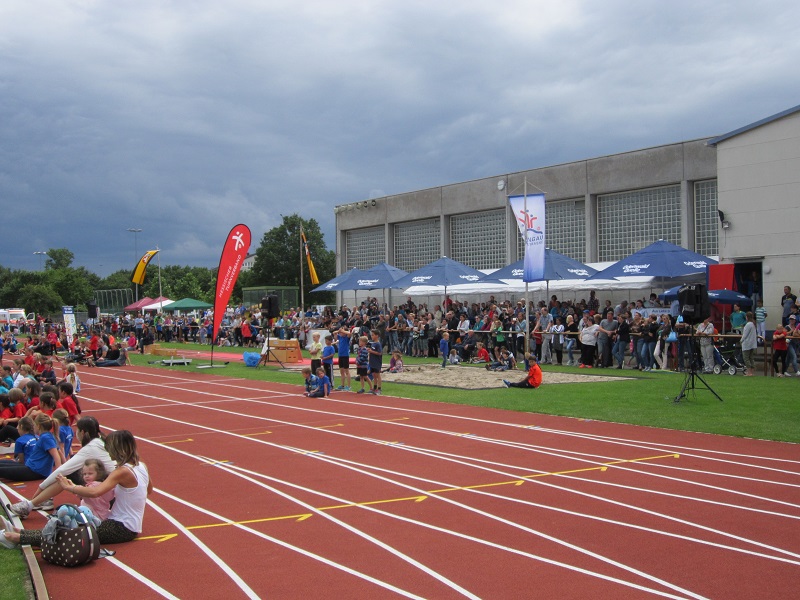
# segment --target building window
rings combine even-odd
[[[719,233],[717,184],[716,180],[694,182],[695,246],[695,251],[706,256],[719,256],[719,251],[718,237]]]
[[[547,202],[545,208],[545,243],[548,248],[582,262],[586,261],[586,241],[585,200],[580,200],[569,201]],[[521,235],[517,235],[517,260],[524,258],[524,240]]]
[[[403,223],[399,223],[394,226],[395,267],[410,272],[441,258],[441,251],[440,218]]]
[[[377,264],[385,261],[385,229],[382,225],[364,229],[350,230],[346,232],[346,271],[353,268],[368,269]]]
[[[455,260],[477,269],[496,269],[506,266],[506,222],[505,209],[501,209],[463,215],[455,215],[450,218],[450,257]]]
[[[617,261],[661,239],[681,246],[681,208],[680,185],[662,187],[598,196],[597,207],[598,257],[599,261]]]

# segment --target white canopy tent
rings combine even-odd
[[[159,311],[163,308],[167,308],[171,304],[176,301],[165,299],[162,301],[156,302],[145,306],[140,309],[140,311]]]

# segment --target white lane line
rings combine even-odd
[[[477,596],[416,560],[372,536],[340,520],[335,517],[281,491],[245,477],[253,483],[289,500],[353,533],[393,554],[397,557],[429,575],[440,582],[468,598],[478,600]],[[237,574],[192,533],[165,511],[157,506],[151,500],[146,501],[193,541],[235,581],[249,597],[258,598],[256,594],[239,578]],[[206,464],[219,467],[231,473],[231,471],[214,460],[196,456],[169,446],[141,436],[136,436],[141,440],[195,459]],[[136,409],[135,412],[152,416],[157,416]],[[157,489],[157,493],[173,497],[162,490]],[[306,454],[302,450],[295,453]],[[250,438],[233,434],[239,437]],[[161,417],[171,421],[175,420]],[[214,429],[198,426],[208,429]]]
[[[155,510],[171,523],[198,547],[215,564],[241,589],[247,597],[254,600],[258,600],[259,596],[252,590],[236,572],[215,553],[193,533],[166,511],[153,502],[149,498],[146,503]]]
[[[537,480],[533,483],[535,483],[568,492],[623,506],[635,511],[640,511],[662,517],[669,520],[692,526],[708,531],[772,550],[781,553],[796,556],[794,553],[760,542],[729,533],[686,520],[638,507],[634,505],[619,502],[596,495]],[[284,423],[306,429],[339,435],[358,440],[369,441],[368,439],[328,429],[322,430],[309,426],[288,422]],[[275,422],[281,422],[274,419],[269,419],[241,413],[234,413],[208,406],[203,406],[206,410],[223,412],[227,414],[234,414],[252,419],[260,419]],[[453,432],[424,428],[416,426],[408,426],[417,429],[450,435],[461,436]],[[189,403],[167,399],[168,402],[189,406],[193,405]],[[383,423],[383,421],[363,417],[364,420]],[[274,445],[264,440],[252,440],[269,445]],[[582,482],[586,482],[586,479],[578,479]],[[266,403],[272,406],[276,403]],[[175,420],[175,422],[184,423],[181,421]],[[393,426],[398,423],[389,423]],[[139,395],[150,397],[146,394]],[[515,475],[508,475],[515,478]],[[290,406],[286,408],[296,408]]]
[[[176,596],[175,596],[154,582],[125,564],[115,557],[111,556],[103,559],[109,562],[122,570],[154,591],[165,598],[172,600],[181,600]]]
[[[617,465],[610,465],[617,469],[643,475],[677,481],[689,485],[708,488],[739,496],[747,497],[757,500],[777,503],[800,509],[799,505],[775,499],[694,481]],[[732,508],[800,519],[800,517],[733,504],[651,490],[646,490],[642,488],[630,488],[650,493],[674,497],[678,497],[689,500],[720,505]],[[276,406],[305,412],[318,413],[322,412],[327,416],[347,417],[356,420],[385,424],[384,420],[367,417],[353,416],[303,407],[299,407],[272,402],[264,402],[256,400],[241,399],[246,402],[256,402],[260,405]],[[514,442],[474,435],[470,435],[469,439],[495,444],[530,450],[523,442]],[[389,425],[450,435],[461,435],[454,432],[418,426],[406,423],[393,422]],[[579,460],[570,456],[560,455],[558,451],[548,452],[537,450],[541,452],[569,460]],[[595,466],[610,466],[597,462],[582,460],[587,464]],[[602,485],[622,487],[631,487],[602,481]],[[272,421],[289,425],[300,426],[296,423],[274,420]],[[188,404],[183,402],[160,398],[168,402],[175,402],[182,405]],[[608,460],[625,460],[614,457],[604,457]],[[211,410],[222,410],[214,407],[202,406]],[[222,411],[228,414],[241,414],[230,411]],[[210,396],[208,392],[194,392]],[[139,394],[148,397],[152,397],[146,394]],[[173,387],[168,389],[182,389]],[[530,445],[534,448],[541,447]]]
[[[498,516],[440,496],[435,496],[436,498],[464,509],[473,512],[564,546],[616,567],[657,583],[663,586],[688,595],[697,599],[702,597],[669,582],[589,550]],[[305,456],[310,456],[365,475],[372,478],[377,478],[426,496],[426,491],[344,464],[334,459],[328,459],[324,456],[318,455],[312,455],[307,452],[257,439],[259,443]],[[155,415],[134,409],[128,409],[133,412],[144,414],[165,420],[185,424],[189,423],[159,415]],[[240,469],[227,465],[222,465],[215,461],[210,461],[213,465],[227,472]],[[637,584],[612,578],[619,583],[640,588]],[[193,455],[166,445],[166,448],[191,457]],[[564,565],[569,569],[584,572],[581,568],[570,565]],[[295,484],[280,480],[275,480],[287,485],[299,487]],[[584,571],[601,577],[601,574],[590,571]],[[237,434],[225,433],[237,437],[244,437]],[[273,479],[263,474],[262,478]],[[660,594],[658,590],[647,590]],[[335,499],[341,502],[350,502],[340,499]],[[306,491],[313,491],[306,488],[300,488]],[[160,443],[151,442],[163,447]],[[201,425],[195,425],[202,428],[206,427]]]
[[[263,533],[182,499],[163,490],[159,490],[161,494],[170,499],[210,517],[275,544],[354,576],[374,584],[382,588],[393,592],[401,596],[415,600],[425,600],[424,598],[346,566]],[[177,450],[168,447],[166,449]]]
[[[151,580],[141,573],[130,567],[118,559],[112,556],[108,556],[102,559],[107,561],[119,568],[138,581],[142,583],[162,596],[171,600],[179,600],[178,598]],[[21,500],[26,498],[13,488],[4,483],[0,482],[0,487],[8,493]],[[38,511],[47,518],[49,515],[43,511]]]
[[[290,482],[232,465],[225,465],[216,460],[204,457],[199,457],[178,449],[160,444],[146,438],[138,438],[195,460],[209,464],[232,475],[240,477],[263,488],[285,497],[311,511],[322,516],[328,516],[324,512],[298,500],[272,487],[248,477],[244,473],[272,481],[345,504],[352,505],[392,518],[398,519],[427,528],[432,529],[527,557],[584,574],[669,598],[683,598],[644,586],[564,563],[553,560],[471,536],[400,516],[365,505],[361,505],[350,500],[328,494]],[[558,539],[454,501],[446,500],[472,512],[476,512],[546,538],[645,578],[698,599],[703,597],[633,568],[577,546],[562,541]],[[369,477],[381,479],[396,485],[427,495],[425,492],[404,484],[364,471],[340,464],[334,459],[325,461],[338,466],[359,472]],[[307,452],[269,443],[268,445],[306,456],[323,457],[311,455]],[[159,490],[163,495],[176,499],[171,495]],[[188,506],[197,507],[186,501],[180,500]],[[174,420],[162,417],[167,420]]]

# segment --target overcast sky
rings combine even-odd
[[[336,204],[723,133],[800,104],[800,3],[793,0],[716,2],[631,0],[447,2],[359,0],[298,0],[154,1],[34,0],[0,2],[0,199],[3,221],[0,265],[13,268],[39,269],[38,251],[64,246],[76,253],[75,263],[102,275],[121,268],[131,269],[144,250],[160,246],[162,264],[216,266],[226,233],[238,221],[250,225],[255,250],[264,232],[279,223],[281,213],[317,218],[332,248]],[[127,228],[142,228],[135,237]]]

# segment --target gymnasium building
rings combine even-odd
[[[445,255],[478,269],[497,269],[522,258],[523,245],[507,201],[508,196],[543,192],[546,196],[546,238],[548,247],[583,262],[617,261],[661,238],[731,265],[731,285],[743,291],[749,285],[761,289],[769,312],[777,318],[784,284],[797,292],[800,203],[800,106],[795,107],[722,135],[490,177],[335,206],[338,274],[354,267],[365,269],[384,261],[409,272]]]

